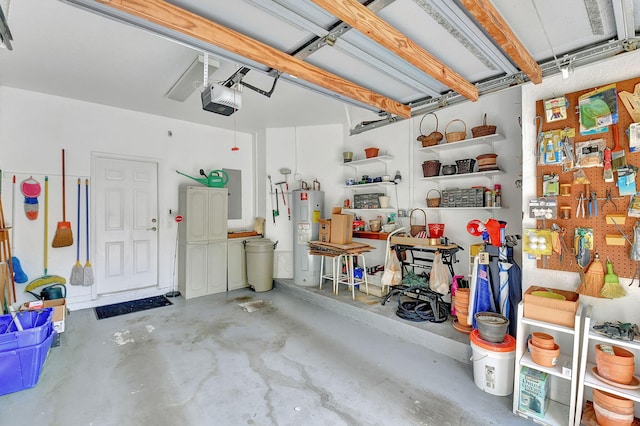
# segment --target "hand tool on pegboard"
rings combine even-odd
[[[596,191],[592,191],[589,196],[588,209],[590,218],[599,216],[598,215],[598,200]]]
[[[612,192],[611,189],[607,188],[606,191],[606,196],[602,205],[603,212],[604,210],[604,206],[608,203],[610,202],[614,207],[614,208],[617,213],[617,205],[612,196]],[[623,197],[619,197],[618,199],[622,198]]]
[[[580,213],[581,213],[583,218],[585,217],[585,210],[584,203],[585,199],[584,196],[584,192],[581,192],[579,197],[578,200],[575,217],[576,218],[580,217]]]

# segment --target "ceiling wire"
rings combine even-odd
[[[540,14],[536,5],[535,0],[531,0],[534,9],[538,20],[542,29],[544,35],[552,54],[555,61],[556,65],[561,72],[563,71],[558,59],[555,53],[551,43],[548,35],[541,18]]]

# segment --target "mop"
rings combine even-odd
[[[600,293],[601,297],[612,299],[626,296],[626,293],[622,287],[619,282],[618,276],[614,273],[612,264],[609,258],[607,258],[606,266],[607,272],[604,277],[604,285]]]
[[[81,184],[81,180],[79,177],[77,180],[77,229],[78,241],[76,245],[76,262],[72,269],[69,281],[71,285],[83,285],[83,267],[80,261],[80,211]]]
[[[86,217],[86,261],[83,272],[83,280],[82,284],[85,286],[90,286],[94,284],[94,276],[92,266],[89,259],[89,180],[85,178],[85,195]]]
[[[52,284],[66,284],[66,279],[57,275],[48,275],[48,176],[45,177],[44,213],[44,275],[31,281],[25,288],[25,292],[30,291],[42,286]]]

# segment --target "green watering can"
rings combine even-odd
[[[207,175],[202,168],[200,170],[200,174],[205,177],[201,178],[198,178],[188,175],[177,170],[175,171],[179,174],[190,178],[208,187],[223,188],[227,183],[229,179],[228,174],[223,170],[213,170]]]

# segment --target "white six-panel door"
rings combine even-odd
[[[158,285],[158,230],[157,164],[153,162],[135,161],[103,157],[96,157],[94,178],[95,222],[96,251],[94,265],[98,295],[139,289]]]

